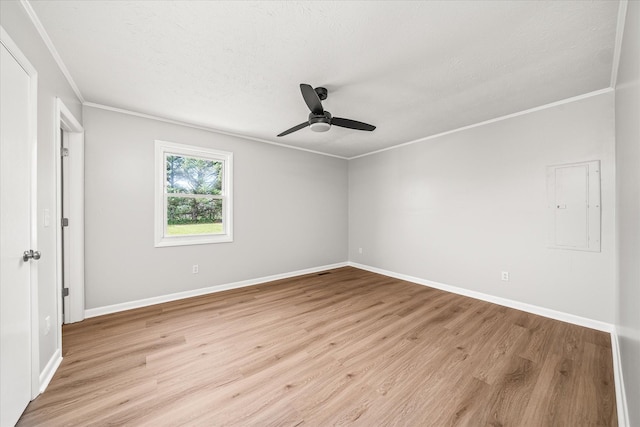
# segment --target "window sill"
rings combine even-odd
[[[185,246],[204,244],[229,243],[233,241],[233,237],[225,233],[224,235],[192,236],[186,236],[164,237],[156,241],[154,247],[160,247]]]

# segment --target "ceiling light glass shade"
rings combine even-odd
[[[314,122],[316,123],[311,123],[310,126],[311,130],[315,131],[316,132],[325,132],[329,130],[330,128],[330,124],[325,122]]]

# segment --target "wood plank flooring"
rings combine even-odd
[[[610,338],[608,334],[348,267],[315,274],[90,319],[63,328],[64,360],[46,392],[30,404],[17,425],[76,426],[131,425],[140,426],[320,426],[343,425],[380,426],[617,426]]]

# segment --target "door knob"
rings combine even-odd
[[[31,259],[38,260],[41,258],[41,254],[39,251],[27,250],[29,251],[24,251],[23,256],[23,261],[27,262]]]

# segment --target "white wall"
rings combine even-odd
[[[54,224],[47,228],[43,226],[43,211],[48,209],[54,219],[56,210],[54,141],[56,129],[55,116],[56,97],[60,97],[77,119],[82,120],[81,105],[20,4],[16,1],[0,1],[0,23],[38,72],[38,200],[39,223],[38,228],[38,248],[33,248],[41,251],[43,257],[38,261],[39,299],[40,338],[39,343],[41,372],[59,347],[55,330],[55,324],[57,317],[57,306],[60,293],[55,283],[56,275],[55,252],[56,248],[55,235],[56,229]],[[44,335],[44,325],[46,316],[51,317],[52,329],[48,335]]]
[[[607,94],[444,136],[349,162],[92,108],[84,109],[87,132],[86,171],[87,309],[350,260],[376,267],[607,322],[617,322],[631,425],[640,425],[640,364],[640,235],[640,167],[639,2],[629,2],[620,70],[615,94],[618,266],[619,282],[614,285],[614,230],[613,95]],[[228,150],[235,153],[235,242],[228,244],[165,248],[153,248],[153,142],[155,138]],[[602,160],[602,253],[550,250],[545,247],[545,165],[595,159]],[[81,105],[17,1],[1,1],[0,23],[39,72],[38,139],[38,212],[55,211],[54,98],[60,97],[80,121],[83,117]],[[55,228],[39,226],[39,318],[43,332],[45,316],[57,317],[58,290],[55,285]],[[58,347],[55,333],[40,336],[40,365],[42,371]],[[499,281],[502,270],[510,271],[511,282]],[[191,264],[200,264],[200,274],[191,275]]]
[[[245,140],[196,129],[85,106],[84,113],[85,141],[86,305],[88,309],[310,268],[347,261],[347,160]],[[234,153],[234,239],[232,243],[155,248],[153,231],[154,185],[154,139],[209,147]],[[192,264],[199,264],[199,275],[192,274]]]
[[[618,269],[617,312],[616,326],[619,336],[620,353],[630,420],[629,426],[640,426],[640,225],[640,2],[629,1],[615,95],[616,137],[616,164]]]
[[[423,279],[534,305],[608,323],[614,322],[614,272],[615,260],[614,223],[614,135],[613,92],[484,125],[349,161],[349,261]],[[546,165],[601,159],[602,181],[602,253],[551,249],[546,248]],[[510,282],[501,282],[501,270],[510,272]]]

